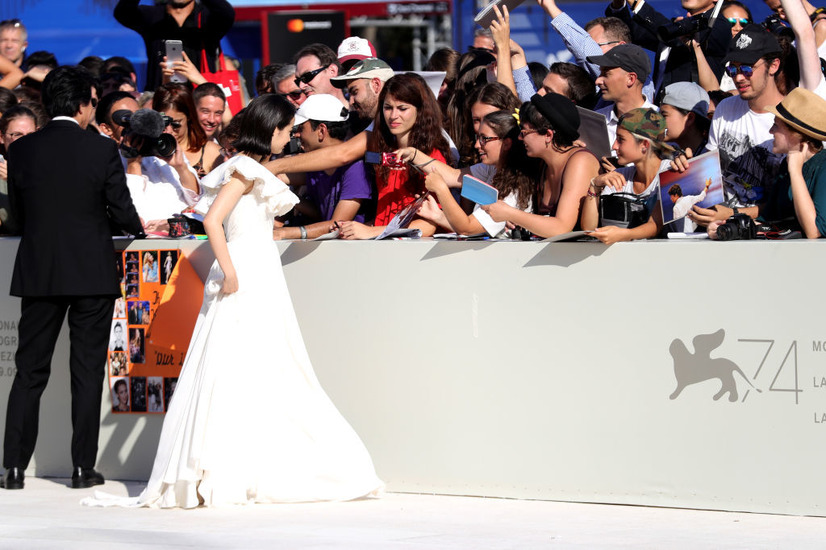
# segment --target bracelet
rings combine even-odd
[[[299,226],[298,228],[300,232],[300,239],[302,240],[306,240],[307,238],[307,232],[305,226]]]
[[[434,162],[437,159],[432,159],[422,164],[417,164],[419,165],[413,164],[418,168],[423,168]]]
[[[589,188],[588,193],[587,191],[587,196],[593,198],[598,197],[599,195]]]

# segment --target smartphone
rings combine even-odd
[[[183,48],[181,40],[165,40],[165,52],[168,65],[178,61],[183,61]],[[171,78],[171,82],[186,82],[187,80],[185,76],[178,72],[174,72]]]

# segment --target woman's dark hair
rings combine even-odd
[[[276,129],[281,130],[291,124],[294,118],[295,110],[288,100],[276,94],[264,94],[251,101],[244,112],[239,131],[239,137],[232,144],[237,151],[249,154],[262,156],[271,154],[272,138]]]
[[[727,8],[732,7],[738,7],[745,11],[747,15],[749,22],[753,22],[754,20],[751,12],[749,8],[743,3],[739,1],[735,0],[726,0],[723,5],[721,9],[721,15]]]
[[[0,113],[4,113],[8,109],[13,106],[18,104],[18,99],[16,95],[10,90],[6,88],[0,88]]]
[[[448,101],[446,111],[446,130],[458,148],[460,157],[459,166],[465,166],[471,164],[476,161],[476,155],[470,110],[469,96],[473,90],[486,83],[486,67],[495,60],[491,54],[485,51],[477,50],[465,53],[459,59],[457,66],[457,76],[453,92]]]
[[[414,73],[402,73],[390,78],[385,84],[378,98],[378,109],[374,122],[374,130],[368,139],[368,151],[381,152],[395,151],[399,147],[396,138],[390,131],[384,116],[383,107],[388,95],[400,102],[408,103],[417,109],[416,119],[408,137],[408,146],[413,147],[429,155],[434,149],[439,151],[449,163],[450,159],[449,144],[442,134],[441,117],[438,103],[422,77]],[[423,177],[416,171],[410,170],[406,186],[413,193],[421,191],[423,187]],[[377,177],[377,183],[381,184],[387,181],[387,167],[378,167],[375,172],[382,177]]]
[[[73,117],[77,114],[81,106],[91,103],[92,89],[96,84],[95,80],[91,74],[83,68],[68,66],[61,66],[49,72],[44,79],[41,88],[42,101],[50,117],[62,116]]]
[[[41,102],[25,101],[19,102],[20,105],[29,109],[35,115],[36,125],[38,129],[43,127],[51,120]]]
[[[19,118],[27,117],[32,119],[36,129],[40,127],[37,122],[37,117],[29,108],[18,104],[6,110],[0,120],[0,134],[4,135],[12,121]],[[6,154],[6,147],[4,143],[3,145],[0,145],[0,153]]]
[[[127,386],[126,381],[123,379],[118,379],[114,384],[113,388],[117,394],[118,388],[121,384],[125,387]]]
[[[481,122],[489,126],[500,139],[503,145],[495,174],[491,183],[499,192],[500,197],[505,197],[512,193],[516,193],[517,207],[523,210],[527,208],[537,189],[537,184],[542,165],[542,160],[528,157],[523,142],[519,140],[520,126],[512,111],[496,111],[486,115]]]
[[[203,148],[208,141],[205,133],[198,121],[196,109],[190,88],[187,84],[175,83],[165,83],[156,89],[152,102],[152,109],[159,112],[164,112],[173,109],[183,114],[187,119],[189,147],[189,152],[196,152]]]
[[[433,53],[424,67],[424,71],[441,71],[445,72],[444,84],[445,86],[444,92],[438,95],[437,100],[442,110],[443,122],[443,126],[447,127],[448,123],[447,114],[447,105],[454,92],[457,74],[457,63],[462,54],[451,48],[441,48]]]
[[[688,111],[672,105],[671,107],[675,109],[680,113],[685,116],[693,114],[694,125],[701,134],[704,140],[708,139],[708,136],[711,124],[711,119],[710,119],[692,111]]]
[[[555,148],[562,149],[573,146],[574,138],[565,135],[552,126],[550,122],[544,117],[537,107],[530,102],[524,102],[520,108],[520,117],[522,124],[528,123],[541,134],[545,134],[548,130],[554,130],[552,142]]]
[[[468,95],[467,102],[467,111],[477,102],[496,107],[500,110],[509,111],[513,111],[520,106],[519,99],[503,84],[497,82],[495,83],[489,83],[475,89]],[[471,131],[472,129],[472,118],[471,120]]]
[[[222,130],[217,138],[220,145],[224,150],[226,157],[231,156],[237,152],[234,147],[233,144],[238,138],[240,134],[241,123],[246,112],[246,107],[245,107],[232,117],[231,121]]]

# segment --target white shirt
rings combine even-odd
[[[127,184],[134,204],[139,216],[145,221],[151,220],[166,219],[192,206],[198,201],[199,195],[193,191],[183,187],[177,171],[162,159],[155,157],[143,157],[141,161],[141,175],[126,174]],[[187,162],[188,169],[195,173]],[[122,158],[125,168],[126,160]]]
[[[613,146],[616,139],[616,133],[618,122],[618,116],[617,116],[614,108],[616,104],[612,104],[595,111],[595,112],[599,113],[606,117],[610,145]],[[656,105],[652,104],[644,94],[643,96],[644,102],[639,108],[650,108],[658,111],[659,109]]]

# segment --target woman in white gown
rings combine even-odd
[[[165,419],[149,484],[137,499],[112,498],[102,494],[83,502],[91,506],[108,504],[186,508],[256,502],[299,502],[353,499],[378,495],[383,488],[365,446],[322,389],[312,369],[282,272],[278,249],[272,238],[273,217],[287,213],[299,200],[286,185],[259,164],[274,152],[280,152],[289,140],[295,109],[284,99],[272,93],[253,100],[245,112],[236,147],[241,153],[216,169],[201,181],[206,194],[195,210],[206,211],[204,225],[216,259],[205,283],[204,300],[178,382]]]

